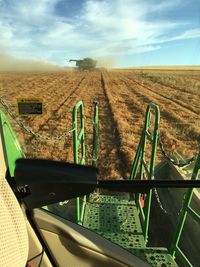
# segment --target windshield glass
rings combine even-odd
[[[0,109],[5,115],[6,120],[10,123],[22,150],[20,155],[30,158],[38,158],[92,165],[98,168],[100,178],[104,180],[127,179],[135,180],[168,179],[180,180],[191,179],[199,150],[200,132],[200,6],[199,0],[169,1],[144,0],[140,1],[114,1],[104,0],[64,1],[60,0],[20,1],[0,0]],[[151,252],[147,257],[136,249],[156,246],[166,248],[174,256],[163,233],[170,224],[170,241],[175,231],[186,190],[172,189],[153,189],[149,194],[132,196],[128,193],[114,193],[98,191],[90,196],[46,206],[45,209],[91,230],[132,252],[156,267],[159,261]],[[190,224],[190,219],[186,220],[186,231],[193,231],[181,240],[183,249],[194,266],[198,266],[200,245],[195,239],[195,235],[199,234],[200,190],[195,188],[191,205],[195,211],[197,222]],[[132,240],[128,232],[115,236],[116,231],[131,228],[131,236],[134,231],[135,224],[139,225],[136,239]],[[14,163],[19,154],[12,153],[13,146],[7,150],[10,166]],[[144,229],[142,212],[147,212],[147,221],[150,221],[150,230]],[[16,144],[17,140],[4,130],[8,144]],[[110,223],[116,220],[115,231],[110,231]],[[178,258],[177,264],[187,266],[186,260],[181,263]],[[79,206],[84,206],[81,213],[76,213]],[[189,253],[186,243],[193,244]],[[164,261],[162,266],[173,266]],[[136,221],[131,223],[132,216]],[[159,233],[157,239],[152,238]],[[106,217],[111,213],[111,219]],[[149,240],[146,234],[150,232]]]
[[[186,194],[186,189],[179,189],[177,194],[177,189],[154,189],[151,204],[151,211],[150,220],[143,219],[138,209],[137,200],[138,194],[132,194],[106,190],[99,190],[85,197],[79,198],[80,216],[77,213],[77,199],[74,199],[43,207],[46,210],[63,218],[78,224],[103,237],[150,264],[150,266],[178,266],[184,266],[180,258],[176,256],[176,264],[173,260],[169,252],[173,247],[176,241],[176,236],[180,229],[176,228],[180,220],[180,211],[182,208],[184,192]],[[192,266],[198,266],[199,260],[199,230],[196,226],[196,222],[188,216],[185,225],[183,232],[181,234],[180,246],[187,257],[194,265]],[[197,211],[199,204],[198,199],[195,194],[191,204],[192,208]],[[147,201],[148,195],[140,195],[139,199],[139,203],[143,205],[143,202]],[[146,226],[148,230],[148,238],[146,239],[144,235]],[[193,227],[198,231],[190,231]],[[172,208],[171,204],[172,202],[176,204]],[[192,240],[192,242],[186,242],[186,240]]]

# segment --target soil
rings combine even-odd
[[[35,132],[49,137],[62,135],[72,129],[72,113],[73,107],[79,100],[83,100],[85,111],[85,124],[87,165],[92,163],[92,141],[94,100],[99,102],[99,152],[98,165],[102,179],[119,178],[128,178],[133,160],[137,149],[144,122],[146,108],[148,103],[153,102],[159,106],[161,115],[160,128],[160,136],[165,150],[171,157],[176,151],[186,159],[192,157],[197,151],[197,145],[200,139],[200,108],[199,104],[200,94],[200,81],[199,77],[200,71],[153,70],[114,70],[116,71],[93,72],[77,72],[69,71],[49,73],[0,73],[0,95],[10,107],[11,111],[28,127]],[[66,139],[61,141],[39,139],[23,130],[13,120],[8,118],[14,129],[27,157],[36,158],[43,158],[73,162],[73,143],[72,132],[69,132]],[[43,99],[44,114],[40,116],[18,116],[17,103],[17,98],[39,98]],[[156,163],[162,159],[162,153],[158,147]],[[150,145],[147,146],[146,156],[150,157]]]

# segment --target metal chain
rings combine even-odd
[[[39,139],[45,140],[58,141],[66,139],[66,138],[69,134],[75,130],[75,128],[68,130],[64,134],[57,136],[47,136],[37,133],[30,128],[25,125],[25,123],[18,119],[16,115],[14,114],[9,106],[4,100],[1,96],[0,98],[0,102],[1,104],[5,109],[6,111],[13,120],[25,131],[29,134],[30,134]],[[162,153],[164,157],[168,159],[172,164],[177,166],[180,167],[185,167],[191,164],[196,158],[196,156],[194,156],[191,158],[183,162],[177,162],[168,155],[165,151],[163,143],[161,140],[160,136],[158,139],[158,143]],[[93,158],[92,156],[92,160],[96,161],[98,160],[98,156],[97,158]]]
[[[30,134],[39,139],[45,140],[58,141],[66,139],[66,138],[69,134],[75,130],[75,128],[73,128],[69,130],[65,131],[67,132],[63,134],[58,136],[52,136],[54,137],[42,135],[38,133],[37,133],[30,128],[25,125],[26,124],[17,118],[17,117],[12,111],[8,104],[4,101],[2,97],[0,97],[0,102],[1,104],[12,119],[25,131],[29,134]]]
[[[185,167],[189,165],[193,162],[194,162],[197,156],[198,155],[196,155],[189,159],[183,162],[182,160],[182,162],[178,162],[173,159],[165,152],[163,142],[162,143],[160,136],[158,139],[158,143],[162,153],[164,157],[168,159],[173,165],[180,167]]]
[[[158,204],[162,211],[166,214],[170,214],[163,206],[158,193],[156,189],[154,187],[154,193]]]

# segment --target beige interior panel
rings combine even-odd
[[[6,171],[6,162],[4,154],[5,151],[3,146],[1,128],[0,129],[0,266],[14,266],[18,267],[25,266],[28,254],[28,239],[24,217],[22,211],[18,202],[16,198],[5,177]]]
[[[31,262],[33,265],[34,266],[39,266],[40,263],[40,266],[41,267],[52,267],[52,265],[47,256],[45,252],[43,254],[43,249],[41,244],[38,238],[28,220],[26,220],[28,236],[29,240],[29,247],[28,262],[31,258],[32,259]],[[40,262],[41,260],[41,265]]]
[[[40,262],[41,258],[40,256],[38,257],[36,256],[42,253],[42,247],[40,242],[33,229],[27,219],[26,216],[25,212],[23,212],[26,222],[28,237],[29,249],[28,248],[28,243],[27,246],[27,251],[29,250],[28,257],[28,259],[32,259],[32,258],[36,257],[35,259],[31,261],[34,265],[34,266],[38,266],[38,265]],[[2,134],[0,131],[0,173],[5,177],[7,166],[5,157],[4,153],[5,151],[3,148],[2,138],[1,134]],[[52,265],[47,256],[45,252],[42,257],[41,267],[52,267]]]
[[[51,249],[54,253],[56,252],[58,256],[56,259],[58,266],[67,266],[74,267],[79,266],[83,267],[94,266],[102,266],[107,267],[111,266],[116,267],[124,267],[128,265],[121,262],[118,262],[117,260],[104,255],[95,251],[85,247],[81,246],[75,242],[61,235],[59,235],[52,233],[48,231],[42,230],[42,235],[44,236],[45,240],[48,240],[48,244],[51,248]]]
[[[127,266],[138,267],[146,267],[150,266],[125,250],[118,246],[105,239],[93,232],[80,226],[54,215],[47,212],[39,209],[35,209],[33,215],[35,221],[37,225],[40,230],[42,235],[46,241],[47,245],[59,267],[69,266],[72,267],[79,266],[83,267],[110,266],[123,267]]]

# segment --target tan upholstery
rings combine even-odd
[[[7,167],[6,160],[6,151],[3,147],[4,143],[3,142],[1,127],[0,130],[0,267],[25,267],[27,260],[32,259],[30,263],[34,266],[38,266],[40,262],[40,267],[53,267],[44,251],[42,255],[43,248],[37,236],[29,222],[26,216],[22,212],[21,208],[18,203],[5,178],[6,171]],[[28,233],[27,235],[26,230]]]
[[[21,208],[13,192],[10,187],[5,178],[5,162],[3,158],[3,153],[1,139],[0,137],[0,267],[25,267],[28,255],[28,238],[25,221],[23,215]]]

